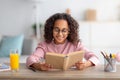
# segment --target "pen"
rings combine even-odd
[[[105,54],[101,51],[101,53],[104,57],[105,58],[106,58]]]
[[[35,72],[37,71],[32,67],[29,67],[29,69],[30,69]]]
[[[112,54],[110,52],[110,58],[112,58]]]

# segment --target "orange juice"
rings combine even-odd
[[[10,62],[11,70],[17,70],[15,71],[19,70],[19,54],[17,53],[10,53]]]

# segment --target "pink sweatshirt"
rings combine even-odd
[[[44,58],[44,55],[48,52],[53,52],[61,54],[67,54],[71,52],[77,51],[84,50],[85,52],[84,58],[87,60],[89,60],[95,65],[97,65],[99,62],[98,57],[97,59],[97,55],[96,57],[95,54],[91,52],[86,48],[82,45],[83,44],[79,42],[77,45],[75,45],[70,42],[69,43],[66,39],[66,42],[64,44],[60,44],[58,45],[53,42],[55,41],[53,41],[50,43],[49,44],[45,42],[43,42],[39,44],[38,45],[34,53],[30,55],[27,59],[26,64],[28,67],[32,64],[38,62],[39,62],[39,60],[41,57]]]

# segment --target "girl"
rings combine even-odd
[[[52,68],[52,65],[44,63],[40,63],[39,60],[42,58],[44,58],[44,55],[48,52],[53,52],[62,54],[66,54],[72,52],[83,50],[85,51],[85,53],[84,57],[86,60],[85,62],[81,62],[81,61],[76,63],[75,65],[77,69],[81,70],[91,66],[93,66],[97,65],[99,61],[97,57],[96,57],[94,53],[91,52],[83,46],[79,39],[78,30],[79,25],[78,25],[77,21],[74,20],[71,16],[71,15],[64,13],[58,13],[53,15],[49,18],[48,19],[45,24],[44,35],[45,41],[38,44],[38,45],[34,53],[30,55],[27,59],[26,65],[29,67],[33,67],[35,69],[43,71],[46,71]]]

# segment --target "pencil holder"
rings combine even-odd
[[[108,58],[106,59],[104,59],[104,71],[107,72],[116,72],[116,59]]]

